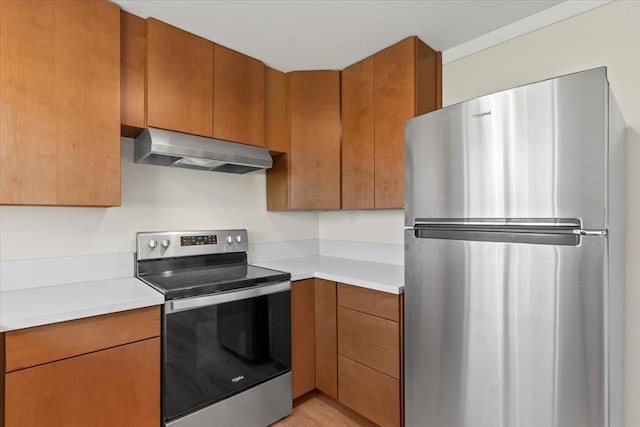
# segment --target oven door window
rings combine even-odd
[[[168,421],[195,411],[280,375],[289,372],[291,367],[291,324],[290,291],[169,314],[165,316],[164,365],[163,375],[164,399],[164,419]]]

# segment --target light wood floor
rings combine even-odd
[[[362,417],[358,414],[329,397],[319,392],[314,391],[295,400],[292,414],[286,418],[272,425],[271,427],[372,427],[377,425]]]

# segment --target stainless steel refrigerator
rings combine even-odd
[[[623,426],[623,392],[625,172],[625,124],[607,82],[606,68],[597,68],[527,85],[457,104],[407,121],[405,132],[405,418],[407,427],[582,427]]]

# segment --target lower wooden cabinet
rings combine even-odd
[[[159,307],[150,307],[8,332],[0,335],[0,427],[40,426],[55,427],[94,426],[158,426],[160,421],[160,312]]]
[[[400,414],[401,410],[400,393],[401,381],[343,356],[338,355],[338,373],[339,401],[367,418],[384,427],[401,425]]]
[[[338,307],[338,321],[339,327],[338,334],[339,350],[340,354],[362,363],[374,369],[398,379],[400,378],[400,329],[398,323],[371,315],[342,307]]]
[[[321,391],[336,399],[338,398],[337,370],[337,348],[336,283],[320,279],[315,279],[315,333],[316,357],[315,361],[316,367],[316,388]]]
[[[312,390],[317,389],[336,399],[338,395],[337,386],[337,348],[336,283],[319,279],[300,280],[292,283],[292,355],[293,397],[296,398]]]
[[[382,426],[401,426],[403,422],[403,347],[402,296],[349,285],[338,284],[338,395],[339,401],[369,419]]]
[[[154,338],[13,372],[6,375],[6,409],[5,419],[7,427],[30,426],[141,426],[158,427],[160,420],[160,396],[159,392],[160,366],[160,338]]]
[[[291,307],[292,313],[291,317],[292,329],[292,365],[293,399],[299,397],[315,388],[315,333],[314,302],[315,298],[314,279],[310,279],[293,282],[291,292]]]
[[[401,426],[403,421],[403,303],[402,296],[319,279],[310,279],[292,283],[292,352],[293,394],[294,399],[314,389],[318,389],[381,426]]]

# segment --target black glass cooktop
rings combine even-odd
[[[228,291],[258,285],[290,280],[290,273],[254,266],[247,264],[246,254],[241,253],[208,255],[167,259],[138,261],[138,277],[146,282],[164,294],[167,300]]]

